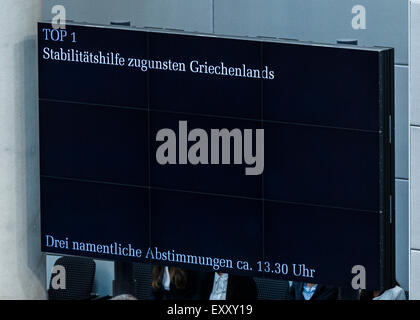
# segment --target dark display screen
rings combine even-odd
[[[394,271],[393,246],[394,171],[393,166],[393,49],[308,44],[281,40],[244,39],[133,29],[121,29],[92,26],[67,25],[65,30],[54,30],[47,22],[38,25],[39,65],[39,92],[42,247],[44,252],[165,265],[175,265],[185,268],[351,287],[353,265],[365,267],[368,288],[381,288],[392,280]]]

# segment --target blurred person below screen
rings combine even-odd
[[[193,271],[185,270],[180,268],[163,266],[154,266],[152,270],[152,300],[198,300],[198,273]]]
[[[293,282],[289,289],[289,300],[337,300],[338,296],[338,288],[323,285],[319,284],[305,283],[297,282]]]
[[[252,277],[230,275],[226,273],[212,272],[206,272],[202,274],[200,285],[200,299],[203,300],[257,300],[257,290],[255,282]]]
[[[380,291],[378,290],[374,291],[368,290],[361,290],[360,293],[360,300],[364,301],[377,300],[407,300],[405,292],[400,286],[398,282],[394,280],[394,286],[388,289]]]

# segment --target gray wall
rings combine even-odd
[[[410,194],[410,293],[412,299],[420,299],[420,0],[412,1],[410,12],[410,103]]]
[[[40,299],[45,298],[45,258],[40,249],[39,162],[37,94],[37,72],[36,23],[41,17],[41,0],[0,0],[0,7],[0,192],[0,299]]]
[[[130,20],[133,26],[148,27],[169,28],[229,35],[278,37],[328,43],[335,43],[337,39],[350,38],[357,39],[360,45],[373,46],[389,46],[395,48],[396,130],[396,181],[397,279],[407,291],[408,287],[408,137],[408,0],[266,0],[262,1],[252,0],[118,0],[61,0],[61,4],[65,5],[68,19],[76,21],[107,24],[112,20]],[[366,9],[366,29],[354,30],[352,26],[353,15],[352,8],[356,5],[363,5]],[[50,11],[52,5],[58,3],[54,0],[44,0],[43,17],[48,20],[51,16]]]

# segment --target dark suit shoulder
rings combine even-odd
[[[257,289],[256,284],[253,278],[245,276],[229,275],[228,282],[228,287],[226,299],[229,300],[257,300]]]

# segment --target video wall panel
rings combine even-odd
[[[38,25],[42,243],[42,250],[46,252],[177,266],[199,270],[213,271],[350,287],[355,264],[365,266],[368,276],[366,280],[369,288],[383,288],[393,277],[393,138],[393,49],[308,44],[281,40],[244,39],[193,34],[68,24],[64,30],[55,30],[46,22]]]

